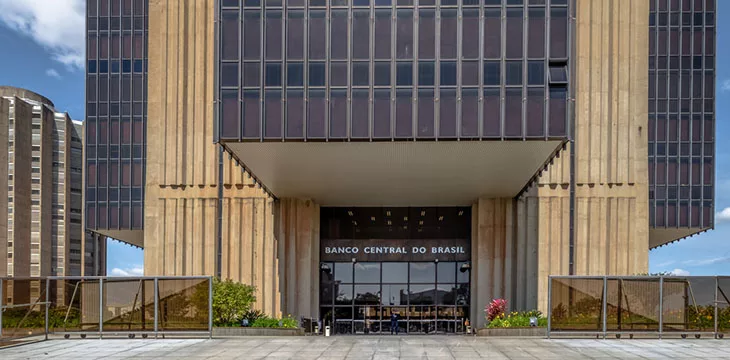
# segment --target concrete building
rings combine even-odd
[[[1,232],[3,248],[7,261],[1,268],[2,275],[20,278],[54,276],[81,276],[82,202],[82,186],[83,152],[81,122],[72,120],[68,114],[56,111],[52,102],[46,98],[27,90],[2,86],[0,90],[0,126],[2,130],[0,141],[4,138],[8,148],[8,156],[2,166],[8,169],[7,176],[3,176],[8,188],[7,204],[4,208],[7,213],[6,231]],[[41,289],[32,289],[31,296],[36,296],[41,293]],[[58,289],[59,297],[64,289]]]
[[[714,0],[674,1],[659,0],[437,1],[189,1],[151,0],[142,14],[150,14],[145,71],[146,99],[143,236],[119,233],[117,239],[144,247],[146,275],[217,275],[257,286],[257,307],[269,313],[317,317],[333,325],[336,332],[377,332],[395,310],[408,332],[461,332],[466,317],[476,325],[484,324],[483,307],[494,298],[507,298],[512,309],[546,309],[548,274],[635,274],[648,272],[648,250],[713,227],[714,142]],[[113,48],[116,24],[104,21],[105,26],[89,30],[90,46]],[[97,27],[105,17],[124,16],[124,7],[114,15],[115,2],[88,1]],[[101,74],[103,59],[89,59],[89,80],[95,83],[113,75]],[[692,50],[685,54],[671,52],[687,46]],[[693,92],[680,92],[691,80]],[[96,201],[97,210],[112,203]],[[91,41],[106,35],[104,44]]]

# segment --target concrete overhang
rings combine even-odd
[[[702,233],[711,229],[712,228],[703,228],[695,227],[693,228],[650,228],[649,233],[649,248],[652,249],[666,245],[673,242],[681,240],[687,237]]]
[[[144,230],[128,230],[106,229],[93,229],[92,231],[102,235],[140,248],[144,248]]]
[[[221,144],[264,186],[277,198],[309,198],[324,206],[443,206],[470,205],[478,197],[516,197],[564,146],[565,140],[530,140],[526,141],[445,141],[355,142],[226,142]]]

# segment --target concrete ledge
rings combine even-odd
[[[528,327],[526,328],[482,328],[477,330],[477,336],[501,336],[524,337],[547,337],[547,328],[543,327]]]
[[[262,328],[240,327],[215,327],[213,330],[213,336],[219,336],[223,337],[228,336],[304,336],[304,329],[300,328]]]

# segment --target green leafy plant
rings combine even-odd
[[[247,320],[249,325],[254,323],[258,320],[267,317],[267,315],[260,310],[252,309],[251,309],[244,314],[242,320]]]
[[[263,317],[256,320],[251,326],[255,328],[298,328],[298,322],[293,318],[289,314],[289,316],[279,319],[275,318]]]
[[[490,328],[519,328],[530,327],[530,318],[534,317],[537,318],[537,327],[543,327],[547,326],[547,318],[543,317],[540,311],[536,310],[530,310],[532,311],[518,312],[514,312],[507,314],[503,313],[490,321],[487,327]]]
[[[213,286],[213,314],[215,326],[240,326],[241,321],[250,310],[252,305],[255,301],[255,287],[248,285],[235,282],[229,279],[222,281],[215,279]]]

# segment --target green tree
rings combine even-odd
[[[255,294],[255,287],[248,285],[235,282],[229,279],[222,281],[215,279],[213,286],[213,313],[215,325],[226,325],[230,326],[239,322],[251,308],[252,304],[256,301]]]

